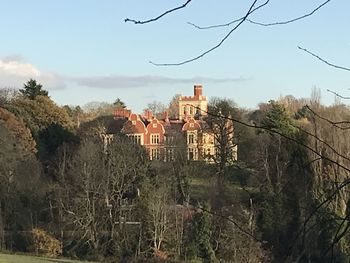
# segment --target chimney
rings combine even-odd
[[[197,98],[199,98],[201,95],[202,97],[203,91],[202,85],[194,85],[194,96]]]

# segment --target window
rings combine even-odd
[[[189,148],[188,151],[188,160],[195,160],[195,149],[191,148]]]
[[[153,124],[152,126],[153,128],[157,128],[157,124]]]
[[[165,138],[167,143],[170,144],[174,142],[174,136],[166,136]]]
[[[168,149],[166,151],[166,160],[167,162],[175,160],[174,159],[174,149],[172,148]]]
[[[194,123],[190,123],[189,125],[192,129],[194,127]]]
[[[134,142],[132,143],[139,144],[141,145],[142,143],[142,139],[141,134],[131,134],[133,135],[128,135],[128,137]]]
[[[160,160],[160,149],[158,148],[154,148],[156,149],[151,149],[151,154],[150,159],[153,160]]]
[[[160,138],[159,134],[151,134],[151,144],[159,144],[160,142]]]
[[[136,121],[133,120],[132,123],[132,125],[136,125]]]
[[[189,106],[189,114],[192,115],[193,115],[193,107],[191,106]]]
[[[188,136],[188,144],[193,144],[195,141],[195,137],[193,133],[189,133]]]
[[[186,106],[184,106],[183,109],[183,114],[186,115]]]

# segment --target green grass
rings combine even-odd
[[[48,258],[38,257],[26,255],[22,255],[4,254],[0,253],[0,263],[76,263],[83,262],[85,261],[81,261],[62,259],[58,259]]]
[[[215,178],[205,177],[194,177],[194,176],[190,178],[190,196],[192,200],[201,201],[208,201],[212,195],[217,194],[217,189],[215,188],[216,180]],[[233,203],[242,202],[246,201],[248,197],[246,192],[238,184],[233,182],[227,181],[225,188],[225,199]]]

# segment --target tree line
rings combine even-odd
[[[310,99],[298,99],[288,96],[262,103],[254,110],[239,108],[231,99],[215,98],[210,101],[206,121],[214,132],[218,150],[211,163],[188,160],[183,135],[173,141],[177,146],[173,162],[150,161],[146,150],[118,132],[106,148],[99,135],[113,122],[112,108],[126,106],[119,98],[112,107],[94,107],[84,111],[78,106],[58,106],[36,80],[29,80],[20,91],[0,90],[0,251],[27,252],[55,257],[62,256],[89,260],[117,262],[241,262],[349,262],[349,222],[349,160],[350,141],[348,137],[350,114],[348,107],[338,102],[331,106],[321,105],[318,92],[314,91]],[[231,150],[238,145],[238,160],[233,160]],[[176,109],[176,96],[169,105]],[[161,108],[158,102],[148,107]]]

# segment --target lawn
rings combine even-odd
[[[58,259],[48,258],[38,257],[26,255],[19,255],[5,254],[1,254],[0,252],[0,263],[76,263],[83,262],[85,261],[80,261],[64,259]]]
[[[216,183],[215,178],[201,177],[190,177],[190,196],[193,201],[208,201],[210,198],[210,196],[216,193],[215,184]],[[236,183],[230,182],[228,181],[225,188],[225,197],[228,201],[233,203],[242,202],[246,202],[247,198],[247,193]]]

